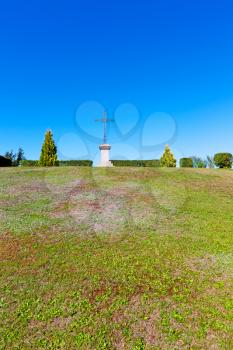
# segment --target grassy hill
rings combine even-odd
[[[134,350],[151,349],[233,349],[233,297],[232,293],[233,283],[233,171],[181,169],[120,168],[106,169],[76,168],[63,167],[51,169],[0,169],[0,349],[102,349],[130,349]]]

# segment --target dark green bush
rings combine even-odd
[[[217,153],[219,154],[215,154],[214,158],[214,162],[217,167],[222,168],[230,169],[232,168],[233,160],[233,155],[230,153]]]
[[[142,163],[142,161],[138,160],[111,160],[112,164],[117,167],[138,167],[143,166]]]
[[[160,167],[160,161],[158,160],[111,160],[112,164],[117,167]]]
[[[67,161],[59,161],[59,165],[62,166],[81,166],[92,167],[93,163],[93,161],[89,160],[69,160]]]
[[[0,167],[8,167],[12,166],[12,161],[10,159],[0,156]]]
[[[183,168],[193,168],[193,159],[191,158],[181,158],[180,161],[180,167]]]
[[[86,166],[91,167],[93,164],[93,162],[89,160],[70,160],[66,161],[57,161],[57,166]],[[19,164],[24,167],[31,167],[40,166],[39,161],[31,160],[24,160]]]
[[[34,167],[39,166],[39,161],[33,160],[22,160],[20,163],[21,166],[24,167]]]
[[[144,161],[143,162],[145,167],[160,167],[160,160],[146,160]]]

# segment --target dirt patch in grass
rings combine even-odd
[[[9,235],[0,236],[0,259],[1,261],[10,260],[10,261],[15,260],[17,259],[18,255],[19,252],[22,247],[19,239],[9,234]]]
[[[51,330],[51,331],[55,329],[63,330],[67,329],[70,324],[72,321],[72,317],[57,317],[52,320],[53,321],[48,322],[36,320],[31,320],[28,325],[28,329],[33,330]]]
[[[68,211],[70,215],[78,224],[83,223],[88,225],[92,227],[95,232],[105,232],[113,230],[117,230],[119,227],[123,225],[126,219],[124,215],[126,208],[122,200],[121,196],[115,195],[105,191],[100,191],[96,190],[94,191],[82,191],[77,197],[76,193],[70,197],[69,205],[69,209]]]
[[[28,266],[30,269],[36,261],[36,250],[34,246],[35,244],[35,237],[17,237],[10,233],[8,234],[0,236],[0,261],[5,262],[9,261],[9,263],[19,261],[18,274],[27,274],[28,270]]]
[[[129,346],[127,346],[126,340],[125,340],[121,330],[114,329],[112,333],[112,349],[117,350],[128,350],[129,348]]]
[[[189,189],[191,188],[194,190],[205,190],[216,194],[218,193],[226,195],[233,196],[233,171],[220,171],[222,170],[216,171],[207,170],[201,171],[195,168],[195,174],[199,174],[203,176],[199,178],[194,180],[192,176],[188,179],[186,181],[187,185]],[[193,174],[192,172],[191,175]]]
[[[93,184],[87,183],[83,183],[71,191],[67,200],[59,203],[55,208],[53,214],[55,217],[60,218],[70,216],[78,224],[84,224],[92,228],[94,232],[115,232],[124,228],[124,226],[129,224],[134,225],[149,225],[153,226],[157,220],[157,216],[160,212],[157,205],[155,198],[150,191],[143,186],[133,183],[127,183],[117,186],[98,188],[93,188]]]
[[[68,317],[64,318],[62,317],[58,317],[56,318],[50,323],[50,327],[53,329],[56,328],[62,330],[66,329],[70,324],[72,320],[72,317]]]
[[[154,346],[160,344],[161,346],[161,336],[162,336],[160,331],[158,331],[158,324],[159,324],[161,320],[160,318],[160,314],[159,310],[154,310],[150,315],[150,316],[145,318],[145,319],[138,322],[134,324],[133,329],[133,334],[135,338],[143,338],[147,346]]]
[[[205,255],[207,256],[201,257],[187,258],[186,262],[190,269],[195,272],[201,273],[205,273],[208,271],[212,271],[210,270],[216,268],[216,259],[215,257],[210,255]]]
[[[159,307],[149,312],[150,307],[150,303],[142,303],[142,295],[133,295],[128,304],[124,307],[114,313],[112,320],[118,327],[123,329],[125,326],[130,324],[131,334],[131,338],[133,342],[138,339],[143,339],[144,344],[148,347],[156,346],[160,346],[164,345],[164,339],[162,334],[160,325],[161,321],[160,312]],[[124,344],[124,338],[121,332],[117,332],[119,337],[118,342],[114,341],[114,344]]]

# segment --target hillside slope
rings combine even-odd
[[[216,170],[127,168],[99,169],[62,167],[47,169],[0,169],[0,349],[150,349],[233,349],[232,333],[233,307],[232,283],[233,263],[233,172]]]

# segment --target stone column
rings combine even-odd
[[[111,145],[107,144],[103,144],[99,146],[99,148],[101,152],[101,160],[99,166],[102,167],[112,167],[113,165],[110,160],[110,155]]]

